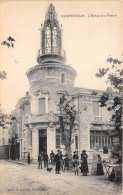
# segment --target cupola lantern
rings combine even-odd
[[[55,12],[55,8],[51,3],[50,6],[49,6],[45,16],[45,20],[43,25],[41,25],[41,47],[39,51],[38,52],[37,62],[40,64],[44,63],[53,62],[61,63],[65,63],[66,59],[65,58],[65,52],[62,48],[62,29],[57,19],[57,13]]]

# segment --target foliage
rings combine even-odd
[[[3,113],[0,115],[0,127],[1,125],[3,129],[6,129],[8,124],[12,124],[11,123],[8,119],[8,115]]]
[[[1,45],[3,46],[7,46],[9,48],[10,47],[14,48],[14,43],[12,43],[16,40],[12,37],[10,35],[7,39],[7,40],[2,41]],[[6,77],[7,73],[4,71],[0,71],[0,79],[3,79],[1,80],[6,79],[8,79]]]
[[[14,43],[15,39],[9,36],[7,39],[8,40],[3,41],[1,44],[1,45],[6,46],[9,48],[10,47],[14,48],[12,47],[14,47],[13,41]]]
[[[2,112],[0,114],[0,125],[3,129],[7,129],[9,124],[10,126],[12,123],[12,121],[16,120],[16,118],[10,115],[6,114]]]
[[[7,79],[6,77],[7,73],[4,71],[1,72],[0,70],[0,79],[3,79],[1,80],[6,79]]]
[[[68,101],[65,96],[65,94],[62,94],[62,95],[59,102],[58,106],[60,111],[59,120],[60,124],[60,128],[62,135],[62,144],[65,145],[66,151],[66,152],[70,154],[71,146],[72,142],[71,138],[72,140],[72,135],[74,124],[76,118],[77,112],[74,105],[72,105],[72,100],[70,100]]]
[[[96,76],[101,78],[106,74],[109,69],[108,67],[107,69],[101,68],[103,69],[99,69],[99,73],[96,73]]]
[[[121,128],[122,122],[122,102],[121,98],[122,84],[122,77],[123,73],[122,66],[123,62],[122,60],[114,59],[111,57],[110,56],[107,60],[108,64],[111,66],[105,69],[104,68],[100,69],[99,68],[99,73],[96,73],[96,76],[100,78],[101,78],[106,75],[107,75],[107,79],[106,82],[110,84],[113,90],[114,90],[119,93],[117,93],[114,98],[113,97],[112,93],[109,93],[108,91],[102,95],[99,101],[100,103],[100,107],[107,107],[107,109],[110,113],[110,111],[114,111],[110,120],[110,121],[114,122],[115,126],[115,131],[117,131],[119,136],[119,143],[121,147],[122,141],[122,132]],[[111,96],[113,98],[113,104],[112,106],[108,106],[107,101],[108,101]]]
[[[15,145],[13,144],[15,144],[18,137],[16,133],[15,135],[12,135],[12,138],[9,138],[9,144]]]

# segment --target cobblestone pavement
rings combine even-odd
[[[69,195],[105,195],[113,195],[122,194],[121,189],[123,188],[122,187],[121,183],[111,182],[104,179],[104,176],[95,176],[87,175],[89,176],[84,176],[80,173],[79,172],[79,176],[75,176],[73,172],[61,172],[61,174],[55,174],[55,172],[54,167],[51,173],[46,171],[48,170],[44,169],[39,169],[38,170],[37,165],[23,165],[5,161],[0,161],[0,194],[7,195],[13,194],[14,195],[33,195],[37,194],[44,195],[50,194],[48,195],[64,195],[62,194]]]

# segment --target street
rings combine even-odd
[[[53,195],[64,195],[62,194],[71,195],[97,195],[104,194],[113,195],[122,194],[121,190],[122,188],[122,184],[120,183],[115,183],[104,179],[104,176],[91,176],[90,174],[87,176],[83,176],[79,171],[79,176],[75,176],[74,172],[62,172],[61,170],[61,174],[55,174],[55,167],[50,173],[49,171],[48,173],[46,169],[38,169],[37,165],[36,164],[26,165],[17,164],[12,162],[2,161],[0,161],[0,194],[4,195],[8,195],[12,194],[19,195],[23,194],[26,195],[31,194],[31,195],[35,194],[48,195],[46,194]]]

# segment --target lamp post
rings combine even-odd
[[[9,142],[9,160],[11,160],[11,149],[12,141],[10,137]]]
[[[10,142],[9,145],[9,160],[11,160],[10,155],[10,149],[11,151]]]

